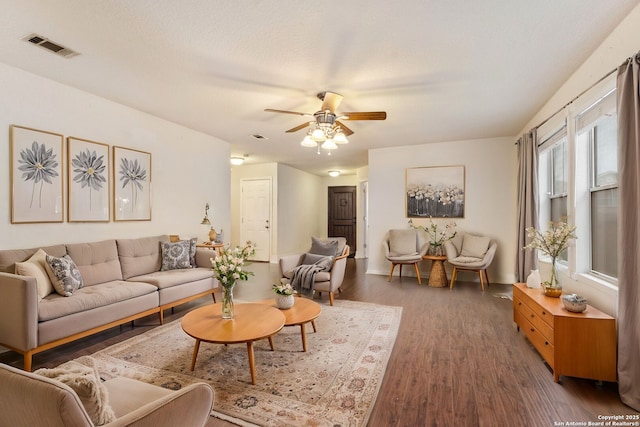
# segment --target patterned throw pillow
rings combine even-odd
[[[63,296],[71,296],[75,291],[83,286],[83,280],[79,270],[75,263],[68,254],[61,257],[57,257],[46,255],[46,262],[45,267],[52,284],[57,293]]]
[[[189,254],[190,258],[190,264],[193,268],[197,267],[196,258],[195,259],[196,253],[197,238],[193,238],[189,240],[190,246]]]
[[[172,242],[161,242],[162,264],[161,271],[164,271],[178,269],[191,268],[190,257],[190,241],[182,240],[184,241]]]

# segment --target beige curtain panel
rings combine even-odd
[[[640,75],[640,51],[634,57],[630,58],[618,68],[617,81],[618,147],[619,196],[618,203],[618,266],[619,270],[618,281],[619,285],[618,330],[618,373],[620,397],[624,404],[640,411],[640,364],[637,359],[640,352],[640,270],[638,260],[640,249]]]
[[[536,144],[537,131],[534,129],[524,135],[517,141],[518,161],[518,219],[516,265],[516,277],[518,282],[524,282],[532,269],[537,269],[538,263],[535,250],[529,249],[525,250],[521,249],[527,244],[527,238],[526,227],[538,227],[538,152]]]

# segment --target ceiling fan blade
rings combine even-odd
[[[384,111],[378,112],[340,112],[340,118],[347,120],[385,120],[387,115]]]
[[[336,93],[330,92],[324,92],[322,99],[323,103],[320,111],[324,111],[328,110],[334,113],[337,109],[343,98],[343,96]]]
[[[314,115],[309,113],[296,112],[284,110],[272,109],[266,109],[263,111],[270,112],[280,113],[289,114],[305,116],[309,116],[311,117]]]
[[[286,133],[290,133],[298,131],[308,126],[309,126],[309,122],[306,122],[300,125],[290,129],[286,131]]]
[[[337,123],[341,128],[345,136],[349,136],[353,134],[354,132],[342,123],[338,121],[336,121],[336,125]]]

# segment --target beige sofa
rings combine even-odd
[[[47,254],[58,257],[68,254],[78,267],[84,283],[72,296],[66,297],[54,292],[40,299],[35,277],[15,275],[15,263],[27,261],[39,249],[11,250],[0,250],[0,345],[24,355],[24,369],[30,372],[34,354],[127,322],[157,313],[162,324],[164,310],[209,294],[213,295],[219,285],[212,275],[210,260],[214,253],[210,250],[198,248],[195,255],[196,267],[161,271],[162,262],[161,243],[170,241],[168,235],[144,238],[130,239],[115,239],[89,243],[62,244],[43,248]]]

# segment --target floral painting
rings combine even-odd
[[[110,218],[109,193],[109,145],[101,143],[72,137],[67,137],[68,168],[68,175],[67,179],[68,185],[68,222],[84,221],[88,222],[97,221],[108,222]]]
[[[408,218],[464,218],[465,188],[465,175],[464,166],[444,166],[442,167],[432,167],[410,168],[406,169],[406,210]]]
[[[12,191],[11,198],[11,223],[62,222],[64,217],[62,165],[63,135],[20,126],[12,125],[10,129],[11,148],[10,163]]]
[[[151,220],[151,154],[143,151],[114,146],[113,150],[114,210],[114,220],[119,221]]]

